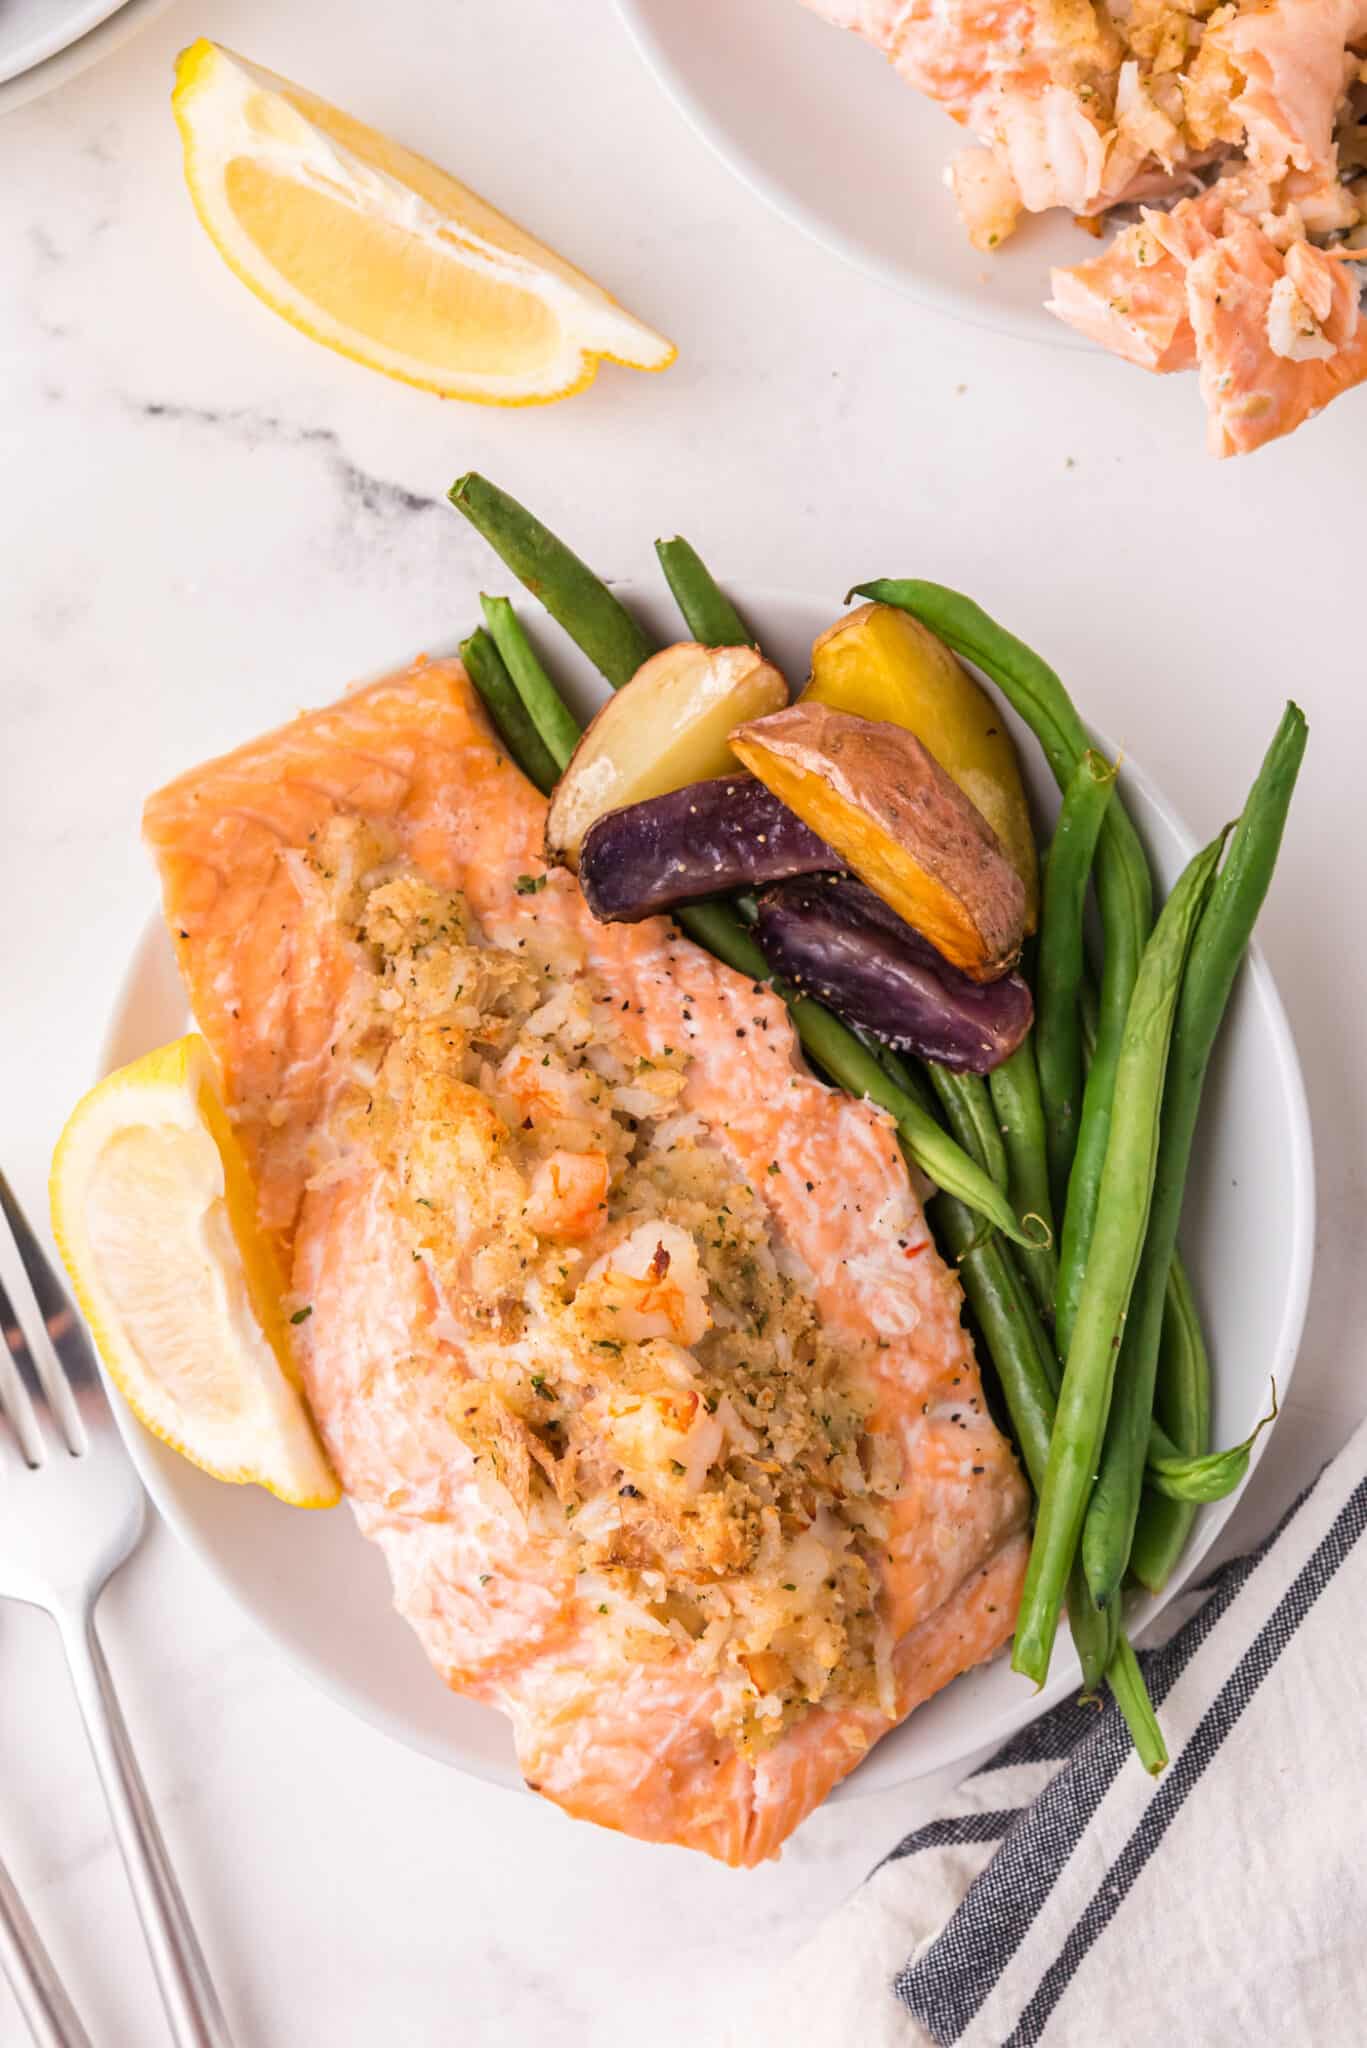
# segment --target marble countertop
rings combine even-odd
[[[1367,1408],[1355,1340],[1364,1323],[1364,918],[1360,843],[1364,722],[1357,582],[1367,400],[1240,465],[1205,458],[1196,390],[1083,353],[1014,342],[931,316],[801,239],[731,181],[655,91],[607,6],[436,0],[282,8],[265,0],[184,0],[101,66],[0,122],[0,616],[0,868],[7,890],[0,1033],[0,1156],[36,1213],[54,1134],[91,1073],[113,993],[153,897],[136,825],[142,795],[174,772],[407,653],[468,629],[488,561],[440,493],[467,466],[488,470],[565,526],[598,564],[644,577],[655,532],[690,532],[734,581],[844,590],[852,573],[911,568],[972,590],[1073,677],[1089,708],[1193,819],[1234,806],[1289,690],[1308,708],[1314,734],[1295,826],[1263,928],[1306,1063],[1319,1147],[1321,1242],[1311,1319],[1295,1388],[1230,1540],[1258,1531]],[[776,1865],[745,1875],[612,1838],[397,1748],[314,1691],[159,1527],[106,1597],[103,1630],[178,1865],[242,2048],[432,2048],[447,2041],[603,2048],[649,2038],[655,2048],[722,2040],[726,2015],[926,1808],[934,1786],[818,1812]],[[681,361],[663,380],[606,370],[590,393],[560,408],[504,413],[450,405],[377,378],[299,339],[242,292],[191,219],[167,99],[174,51],[197,34],[213,35],[314,86],[469,177],[679,340]],[[152,2048],[162,2025],[52,1632],[41,1616],[8,1607],[0,1620],[0,1842],[102,2047]],[[19,2043],[19,2020],[0,1985],[0,2044]]]

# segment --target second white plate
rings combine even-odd
[[[1027,220],[1003,251],[989,258],[970,247],[942,178],[948,160],[967,138],[944,112],[903,83],[871,44],[818,18],[797,0],[617,0],[619,11],[662,88],[735,174],[786,219],[844,258],[936,309],[1021,337],[1081,348],[1085,341],[1044,311],[1050,265],[1079,262],[1096,250],[1065,215]]]
[[[111,11],[108,5],[92,10],[96,25],[64,42],[51,54],[7,76],[5,64],[0,61],[0,115],[51,91],[104,58],[171,4],[171,0],[125,0]]]
[[[76,41],[119,10],[124,0],[5,0],[0,9],[0,83],[19,76]]]

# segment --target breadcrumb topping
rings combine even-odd
[[[366,992],[335,1051],[339,1077],[332,1113],[318,1139],[315,1185],[344,1173],[357,1155],[381,1164],[434,1299],[431,1354],[413,1358],[411,1371],[448,1376],[447,1411],[491,1503],[574,1553],[579,1605],[601,1637],[603,1661],[687,1658],[716,1679],[718,1731],[749,1753],[766,1746],[812,1702],[888,1704],[890,1633],[880,1621],[875,1558],[903,1472],[899,1445],[866,1427],[871,1404],[866,1346],[826,1336],[807,1297],[810,1281],[776,1233],[766,1200],[681,1103],[690,1061],[684,1047],[642,1059],[620,1027],[620,997],[585,974],[556,975],[554,915],[532,917],[513,943],[489,944],[463,902],[388,859],[384,848],[352,827],[310,863],[356,948]],[[526,878],[549,911],[563,876]]]

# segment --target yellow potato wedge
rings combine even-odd
[[[780,671],[750,647],[707,648],[691,641],[668,647],[649,659],[590,722],[554,792],[546,826],[546,859],[576,869],[583,840],[590,826],[605,813],[737,769],[728,736],[736,726],[787,705],[788,687]]]
[[[1009,970],[1019,953],[1024,933],[1025,893],[1021,880],[987,822],[917,737],[898,724],[871,721],[806,700],[734,731],[731,744],[740,760],[848,863],[849,867],[946,958],[977,981],[995,980]]]
[[[1025,931],[1034,932],[1038,916],[1039,878],[1036,844],[1015,749],[996,703],[933,632],[891,605],[867,604],[837,621],[813,644],[811,677],[799,700],[818,702],[865,718],[897,724],[914,733],[991,826],[1026,890]]]

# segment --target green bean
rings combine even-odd
[[[1147,1453],[1161,1324],[1205,1074],[1236,975],[1271,880],[1307,739],[1306,721],[1297,707],[1288,705],[1231,838],[1228,855],[1194,935],[1174,1021],[1149,1226],[1116,1371],[1115,1390],[1101,1462],[1084,1530],[1083,1549],[1089,1582],[1101,1605],[1118,1589],[1130,1558]],[[1239,1452],[1225,1454],[1226,1464],[1203,1467],[1203,1484],[1211,1486],[1239,1471]]]
[[[1063,1214],[1076,1145],[1085,1077],[1079,997],[1085,962],[1083,932],[1085,903],[1097,841],[1116,780],[1116,769],[1089,748],[1070,777],[1045,863],[1036,985],[1036,1033],[1040,1088],[1046,1125],[1050,1184],[1057,1212]]]
[[[983,1337],[1026,1469],[1036,1494],[1043,1482],[1055,1412],[1059,1370],[1049,1338],[1007,1249],[995,1235],[983,1241],[971,1213],[952,1198],[940,1194],[929,1206],[937,1241],[958,1270],[969,1306]],[[1069,1622],[1088,1693],[1096,1693],[1107,1673],[1118,1632],[1118,1609],[1108,1613],[1096,1608],[1079,1566],[1068,1582],[1067,1603]]]
[[[677,604],[693,639],[708,647],[757,645],[753,635],[689,542],[679,537],[656,541],[656,553]]]
[[[936,1236],[959,1272],[966,1297],[986,1343],[1026,1471],[1037,1492],[1043,1481],[1054,1418],[1058,1367],[1036,1312],[1018,1283],[1003,1245],[995,1235],[979,1242],[977,1220],[963,1204],[942,1193],[931,1201]]]
[[[984,1239],[971,1209],[943,1190],[929,1204],[936,1238],[957,1269],[995,1370],[1015,1436],[1033,1485],[1038,1489],[1046,1469],[1058,1381],[1058,1364],[1038,1313],[1018,1275],[1010,1251],[993,1232]],[[1118,1633],[1118,1608],[1106,1614],[1092,1602],[1080,1565],[1069,1582],[1067,1611],[1087,1690],[1096,1691],[1110,1667]],[[898,1056],[881,1047],[872,1057],[904,1095],[917,1083]],[[1137,1743],[1153,1717],[1140,1683],[1147,1719],[1138,1722]],[[910,1144],[907,1155],[926,1170]],[[963,1126],[971,1144],[972,1123]]]
[[[1150,1425],[1149,1459],[1194,1455],[1205,1450],[1210,1435],[1211,1377],[1209,1358],[1200,1316],[1180,1252],[1174,1253],[1167,1277],[1158,1370],[1158,1403],[1179,1435],[1171,1437],[1155,1415]],[[1188,1510],[1180,1529],[1176,1528],[1177,1504],[1145,1494],[1141,1514],[1140,1531],[1151,1514],[1156,1538],[1165,1553],[1172,1544],[1165,1574],[1156,1586],[1135,1572],[1150,1590],[1160,1591],[1184,1546],[1194,1510]],[[1090,980],[1084,977],[1081,999],[1085,1051],[1090,1055],[1096,1027],[1096,995]],[[1160,1539],[1156,1525],[1165,1525]]]
[[[1131,998],[1151,920],[1150,881],[1145,863],[1142,909],[1129,883],[1136,878],[1122,875],[1117,886],[1107,879],[1107,852],[1103,845],[1097,880],[1105,930],[1097,1037],[1093,1058],[1087,1073],[1073,1164],[1069,1179],[1061,1233],[1059,1290],[1056,1300],[1056,1324],[1062,1349],[1069,1347],[1079,1308],[1093,1238],[1116,1093],[1118,1067]],[[1107,900],[1113,896],[1134,898],[1120,908]],[[1122,814],[1114,803],[1108,813],[1108,821]]]
[[[1125,1719],[1141,1761],[1151,1775],[1158,1775],[1168,1763],[1168,1752],[1135,1654],[1127,1639],[1121,1634],[1107,1676],[1113,1693]]]
[[[878,1063],[903,1092],[911,1096],[929,1115],[938,1116],[937,1100],[925,1077],[924,1070],[868,1034],[861,1031],[857,1034]]]
[[[1168,1278],[1158,1358],[1156,1404],[1172,1432],[1171,1438],[1155,1417],[1150,1434],[1149,1458],[1178,1455],[1196,1457],[1206,1453],[1210,1438],[1211,1376],[1207,1347],[1187,1275],[1179,1255],[1173,1259]],[[1196,1513],[1195,1504],[1178,1502],[1144,1487],[1131,1550],[1130,1572],[1148,1591],[1162,1592],[1185,1548]]]
[[[489,633],[482,627],[462,643],[460,653],[467,672],[508,751],[519,768],[543,794],[548,793],[556,779],[557,765],[545,746]]]
[[[1036,1035],[1032,1032],[1010,1057],[988,1075],[988,1088],[993,1110],[1005,1147],[1008,1173],[1007,1188],[1013,1207],[1022,1218],[1037,1214],[1052,1235],[1055,1223],[1049,1187],[1045,1124],[1036,1059]],[[1057,1259],[1052,1244],[1020,1249],[1017,1259],[1040,1311],[1048,1323],[1052,1321],[1057,1277]]]
[[[562,770],[567,764],[582,730],[543,668],[510,601],[481,594],[480,602],[486,625],[526,711],[551,758]]]
[[[1096,886],[1105,944],[1097,1041],[1084,1092],[1074,1166],[1062,1228],[1057,1328],[1062,1349],[1070,1342],[1090,1246],[1115,1094],[1115,1073],[1139,959],[1152,920],[1152,885],[1147,859],[1122,802],[1112,802],[1102,825],[1096,861]],[[1065,790],[1091,740],[1058,674],[1019,640],[995,624],[973,601],[937,584],[915,580],[882,579],[858,586],[855,594],[907,610],[991,679],[1038,738],[1060,789]]]
[[[963,1206],[942,1195],[930,1205],[937,1237],[959,1271],[965,1294],[987,1347],[1035,1493],[1043,1482],[1061,1374],[1052,1344],[1020,1273],[1016,1255],[993,1234],[983,1235]],[[1101,1688],[1118,1634],[1119,1613],[1105,1614],[1093,1601],[1079,1562],[1068,1583],[1067,1604],[1070,1627],[1089,1695]],[[942,1112],[953,1124],[957,1112],[961,1141],[980,1166],[985,1159],[976,1121],[957,1097],[942,1098]]]
[[[925,1068],[954,1136],[964,1148],[975,1156],[997,1186],[1005,1191],[1008,1185],[1007,1157],[1002,1135],[984,1081],[975,1074],[953,1071],[934,1062],[926,1061]]]
[[[1276,1419],[1279,1409],[1274,1381],[1272,1389],[1272,1405],[1245,1440],[1231,1449],[1197,1457],[1154,1455],[1151,1448],[1146,1469],[1146,1484],[1161,1496],[1175,1502],[1189,1504],[1210,1503],[1224,1498],[1241,1484],[1248,1471],[1252,1451],[1264,1429]]]
[[[574,553],[516,500],[475,472],[458,479],[448,494],[451,503],[492,546],[512,572],[562,626],[614,688],[620,688],[655,650],[647,634],[609,589]]]
[[[1185,962],[1224,843],[1223,833],[1188,865],[1165,906],[1142,958],[1117,1068],[1116,1090],[1093,1244],[1065,1369],[1013,1652],[1013,1667],[1042,1685],[1047,1673],[1065,1582],[1076,1551],[1105,1430],[1116,1356],[1145,1240],[1156,1169],[1165,1068]]]

